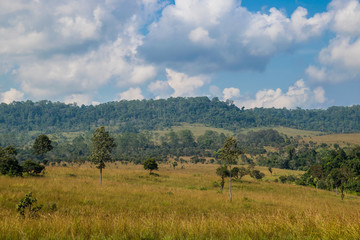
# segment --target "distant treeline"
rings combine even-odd
[[[200,123],[210,126],[224,128],[234,131],[243,128],[271,126],[282,126],[301,129],[341,133],[360,132],[360,106],[342,107],[331,107],[325,110],[316,109],[306,110],[298,108],[294,110],[269,108],[241,109],[237,107],[230,101],[223,102],[216,98],[210,99],[206,97],[182,98],[174,98],[155,100],[141,100],[110,102],[94,106],[79,106],[72,104],[68,105],[63,103],[46,101],[34,102],[30,101],[7,104],[0,104],[0,133],[15,131],[41,131],[45,133],[52,133],[58,131],[84,131],[93,130],[99,126],[113,126],[114,131],[121,132],[139,132],[145,130],[160,129],[173,126],[183,122],[190,123]]]

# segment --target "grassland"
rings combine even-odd
[[[219,181],[219,177],[215,175],[216,165],[184,165],[184,169],[172,169],[169,164],[160,166],[159,176],[150,176],[141,166],[113,164],[104,170],[103,185],[99,185],[99,170],[86,165],[79,167],[48,167],[45,177],[12,178],[4,176],[0,176],[0,239],[360,239],[360,199],[353,195],[346,195],[344,202],[332,192],[287,184],[276,183],[272,181],[277,175],[302,173],[275,169],[271,177],[266,168],[258,168],[267,175],[263,181],[257,181],[246,177],[241,181],[233,181],[233,203],[229,202],[228,189],[221,193],[215,181]],[[39,203],[44,205],[38,218],[21,218],[16,211],[16,205],[23,196],[31,190]]]
[[[324,143],[332,145],[333,144],[338,144],[342,147],[343,147],[349,144],[354,145],[360,145],[360,133],[354,133],[352,134],[334,134],[319,136],[313,136],[304,138],[304,141],[308,142],[310,141],[318,143]]]
[[[177,131],[186,130],[190,130],[194,134],[195,138],[200,137],[198,136],[202,135],[208,130],[214,131],[220,133],[218,134],[223,133],[227,136],[232,136],[234,133],[228,130],[220,128],[209,127],[202,124],[196,124],[182,123],[182,124],[178,126],[174,126],[168,129],[153,131],[153,133],[157,134],[160,136],[162,136],[171,131],[171,130],[177,132]]]
[[[256,131],[269,129],[273,129],[279,132],[280,133],[287,135],[289,137],[309,137],[322,135],[326,134],[326,133],[318,131],[303,130],[285,127],[279,126],[275,127],[260,127],[244,129],[240,132],[243,134],[245,134],[249,132],[250,131]]]

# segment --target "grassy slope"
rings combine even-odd
[[[342,147],[346,146],[348,143],[351,144],[360,145],[360,133],[356,133],[352,134],[334,134],[319,136],[313,136],[304,138],[304,141],[308,142],[311,141],[315,142],[319,144],[320,143],[333,144],[337,143],[338,144]]]
[[[315,131],[301,130],[297,129],[279,126],[277,127],[261,127],[245,129],[242,130],[241,133],[245,134],[250,131],[257,131],[261,130],[272,129],[276,130],[280,133],[287,135],[289,137],[296,137],[300,136],[301,137],[314,136],[323,135],[324,133],[325,132]]]
[[[228,182],[224,193],[219,193],[218,187],[214,186],[214,181],[219,181],[219,177],[214,174],[217,165],[185,165],[185,169],[178,168],[174,170],[168,165],[160,165],[159,177],[151,176],[139,166],[117,164],[110,166],[104,170],[103,186],[99,186],[98,169],[87,166],[62,168],[58,167],[49,167],[45,177],[10,178],[0,175],[0,239],[91,239],[249,239],[360,239],[360,201],[358,197],[346,195],[344,202],[335,193],[292,185],[269,182],[265,180],[271,178],[266,168],[259,168],[267,175],[264,181],[258,182],[246,177],[243,182],[233,182],[233,203],[229,203]],[[38,219],[22,219],[18,217],[15,208],[19,200],[30,190],[44,206]],[[274,174],[286,174],[290,171],[274,169]],[[49,208],[54,202],[57,206],[56,212]]]
[[[176,132],[178,131],[185,130],[191,130],[195,137],[196,138],[204,134],[207,130],[211,130],[220,133],[218,134],[223,133],[227,136],[232,136],[234,133],[230,131],[220,128],[208,127],[202,124],[195,124],[183,123],[179,126],[174,126],[170,129],[154,131],[153,132],[159,134],[157,135],[162,136],[168,133],[172,130]]]

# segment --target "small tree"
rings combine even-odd
[[[105,131],[105,127],[101,127],[97,128],[92,137],[92,151],[90,156],[90,160],[100,171],[100,184],[102,184],[102,169],[105,168],[105,162],[107,162],[112,161],[112,157],[111,153],[114,147],[115,147],[114,138],[111,137],[108,131]]]
[[[216,174],[221,177],[220,189],[222,193],[223,191],[223,190],[225,182],[225,178],[230,176],[230,173],[226,165],[225,165],[218,167],[216,170]]]
[[[258,179],[256,180],[261,180],[264,176],[265,178],[265,174],[261,172],[258,170],[252,170],[254,171],[250,172],[250,176],[253,178]]]
[[[239,155],[243,153],[238,147],[236,139],[234,137],[230,137],[226,139],[224,145],[220,150],[220,159],[224,161],[225,165],[229,166],[230,170],[230,174],[229,179],[230,179],[229,183],[230,197],[230,202],[232,202],[231,180],[231,165],[236,163],[237,160]]]
[[[240,179],[245,176],[249,174],[248,168],[247,170],[245,167],[240,167],[239,170],[238,174],[239,178]]]
[[[233,167],[235,168],[232,168],[231,172],[231,176],[235,178],[238,178],[239,177],[239,173],[240,169],[237,167]]]
[[[23,171],[30,175],[37,175],[41,173],[45,168],[46,167],[30,160],[26,160],[22,165]]]
[[[268,167],[268,170],[270,173],[272,177],[272,172],[273,172],[271,167]]]
[[[312,165],[309,170],[311,175],[313,176],[316,181],[316,189],[318,189],[318,186],[319,180],[323,178],[324,176],[324,174],[323,169],[321,165]]]
[[[9,146],[3,149],[0,146],[0,173],[4,175],[15,176],[22,176],[22,168],[19,164],[15,156],[16,156],[17,152],[15,148],[11,146]]]
[[[21,216],[25,218],[26,212],[29,217],[35,217],[37,216],[37,212],[42,209],[42,205],[34,207],[33,208],[33,204],[37,202],[37,199],[33,197],[31,192],[27,193],[24,198],[20,200],[19,204],[17,206],[17,210]]]
[[[172,164],[173,168],[175,169],[176,166],[178,166],[178,164],[175,160]]]
[[[53,149],[52,143],[48,136],[46,135],[39,135],[35,140],[33,146],[33,150],[34,154],[38,155],[39,159],[44,162],[44,156],[45,154]]]
[[[158,165],[155,159],[153,158],[148,158],[148,159],[144,161],[143,165],[145,170],[150,170],[149,174],[152,174],[153,169],[154,170],[158,170]]]

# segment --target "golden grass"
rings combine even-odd
[[[182,170],[180,165],[174,171],[169,164],[160,166],[159,177],[151,176],[140,166],[112,164],[104,170],[103,185],[99,185],[99,170],[88,165],[77,167],[48,167],[45,177],[28,177],[20,178],[0,177],[0,239],[360,239],[360,201],[357,196],[346,195],[344,202],[335,193],[287,184],[268,182],[271,177],[266,168],[258,168],[267,175],[263,181],[256,181],[247,177],[242,181],[233,181],[233,202],[229,203],[228,182],[223,194],[219,192],[213,181],[219,181],[219,177],[215,175],[216,165],[198,165],[186,164]],[[15,208],[17,203],[30,190],[43,206],[38,219],[19,218]],[[294,172],[276,169],[272,169],[275,175],[294,174]],[[50,210],[53,203],[57,204],[57,210]]]
[[[241,133],[245,134],[249,132],[250,131],[256,131],[269,129],[273,129],[279,132],[280,133],[287,135],[289,137],[299,137],[297,136],[304,137],[315,136],[322,135],[325,133],[323,132],[318,131],[302,130],[279,126],[275,127],[260,127],[244,129]]]
[[[319,144],[321,143],[332,144],[338,144],[342,147],[346,146],[348,144],[360,145],[360,133],[355,133],[351,134],[332,134],[320,136],[315,136],[304,138],[304,141],[307,142],[311,141],[315,142]]]
[[[155,133],[159,134],[159,136],[162,136],[168,133],[172,130],[176,132],[178,131],[185,130],[191,130],[195,137],[196,138],[203,134],[208,130],[214,131],[220,134],[220,133],[224,133],[227,136],[232,136],[234,133],[228,130],[220,128],[208,127],[202,124],[195,124],[183,123],[179,126],[174,126],[170,128],[165,130],[161,130],[153,131]]]

